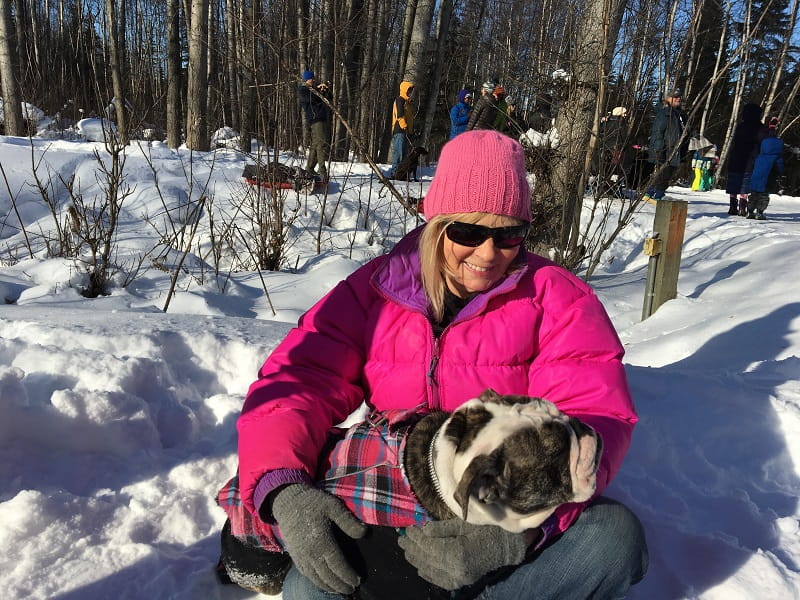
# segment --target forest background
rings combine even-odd
[[[671,89],[681,88],[691,120],[686,136],[703,136],[719,147],[721,168],[741,105],[754,101],[782,120],[779,132],[789,146],[800,146],[800,49],[796,39],[798,0],[191,0],[0,0],[0,80],[5,101],[4,134],[34,134],[22,108],[27,101],[55,118],[53,127],[65,129],[82,117],[113,114],[123,145],[131,138],[164,138],[170,148],[212,149],[212,132],[227,126],[238,132],[240,150],[249,154],[253,147],[295,151],[307,142],[296,92],[302,70],[309,68],[333,85],[333,159],[386,163],[389,145],[391,104],[403,79],[416,83],[414,143],[427,147],[434,162],[449,130],[448,110],[462,86],[477,91],[484,80],[494,79],[516,98],[521,119],[536,123],[535,115],[550,114],[560,142],[532,165],[538,179],[534,195],[548,215],[533,223],[543,242],[563,265],[574,268],[587,257],[586,243],[578,224],[600,123],[615,105],[629,108],[629,145],[646,143],[654,109]]]

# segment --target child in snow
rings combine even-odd
[[[750,192],[748,200],[748,219],[765,219],[764,213],[769,203],[769,194],[778,192],[778,178],[783,174],[784,168],[782,156],[783,148],[783,143],[776,133],[779,122],[778,117],[772,117],[769,122],[763,139],[760,146],[760,151],[754,163],[750,184]]]

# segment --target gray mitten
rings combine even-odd
[[[276,493],[272,506],[272,512],[278,524],[287,550],[294,564],[300,572],[322,590],[344,594],[352,593],[360,583],[359,576],[347,562],[334,537],[334,525],[351,538],[360,538],[366,533],[367,527],[355,518],[340,500],[328,493],[304,484],[290,484]]]
[[[398,542],[405,553],[406,560],[416,568],[420,576],[431,583],[447,590],[454,590],[473,583],[491,571],[504,566],[520,564],[526,555],[527,545],[525,533],[512,533],[493,525],[474,525],[459,519],[443,521],[432,521],[421,527],[406,528],[406,535],[400,537]]]

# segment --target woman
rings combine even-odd
[[[740,121],[735,128],[728,152],[726,187],[726,192],[729,196],[729,206],[728,215],[746,216],[747,199],[750,189],[750,180],[755,159],[759,152],[760,142],[763,136],[762,132],[763,124],[761,120],[763,109],[756,103],[746,103],[742,109]]]
[[[643,531],[636,517],[622,505],[606,499],[562,506],[539,528],[516,535],[493,526],[473,526],[456,519],[407,528],[398,543],[394,530],[368,533],[334,497],[311,486],[330,426],[342,421],[365,400],[372,409],[453,409],[489,386],[501,394],[521,394],[548,398],[564,412],[594,428],[603,439],[604,452],[597,478],[598,496],[622,463],[636,419],[621,360],[624,351],[603,308],[591,289],[564,269],[523,249],[531,213],[523,150],[517,142],[492,130],[462,133],[445,146],[424,205],[427,224],[404,237],[392,251],[357,270],[310,309],[267,360],[248,393],[238,424],[241,495],[247,509],[265,521],[277,520],[293,565],[282,588],[284,599],[332,598],[352,592],[366,578],[372,587],[385,581],[382,597],[407,597],[415,573],[439,587],[496,598],[525,598],[524,589],[535,590],[537,598],[619,597],[645,574],[647,557]],[[399,545],[405,554],[405,570],[392,555]]]

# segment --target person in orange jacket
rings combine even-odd
[[[400,86],[400,92],[393,103],[392,118],[392,165],[387,177],[392,179],[401,162],[408,152],[410,147],[410,137],[413,131],[414,114],[411,99],[414,89],[414,84],[408,81],[401,81]]]

